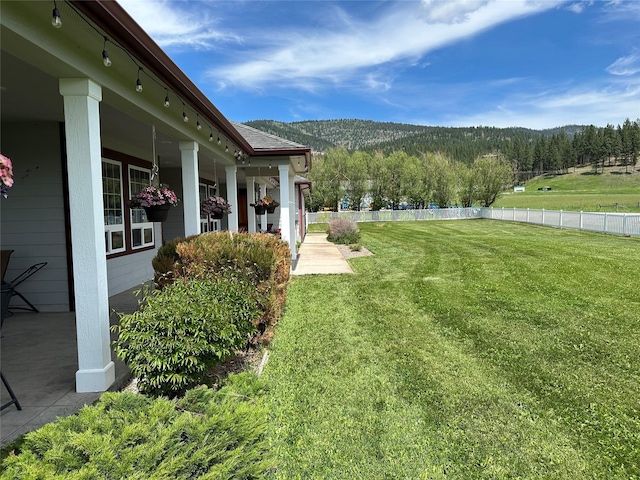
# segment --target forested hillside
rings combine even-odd
[[[330,148],[343,147],[350,151],[360,150],[371,153],[377,151],[387,154],[404,149],[408,155],[417,155],[427,152],[438,152],[446,154],[459,161],[469,164],[478,156],[501,151],[505,144],[518,140],[524,143],[531,143],[543,136],[551,136],[563,129],[569,137],[586,127],[575,125],[540,131],[523,128],[501,128],[481,126],[475,127],[437,127],[351,119],[304,121],[287,123],[270,120],[260,120],[245,122],[249,126],[310,147],[317,152],[323,152]]]

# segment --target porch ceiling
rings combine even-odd
[[[58,90],[58,78],[93,78],[102,87],[103,99],[101,103],[101,135],[104,147],[150,161],[153,157],[152,124],[156,131],[155,151],[160,160],[160,168],[181,167],[180,141],[196,141],[199,145],[200,176],[224,181],[225,175],[224,166],[237,164],[239,182],[245,182],[245,170],[251,166],[263,169],[271,164],[288,163],[296,173],[304,172],[305,155],[296,150],[293,155],[281,150],[265,156],[265,152],[258,152],[243,164],[232,156],[236,145],[209,119],[198,115],[191,105],[186,104],[151,73],[145,70],[140,58],[133,61],[128,52],[109,42],[106,46],[113,63],[108,69],[102,65],[103,36],[85,22],[66,2],[58,2],[63,18],[63,28],[55,29],[49,25],[52,7],[49,2],[0,2],[2,29],[0,84],[0,118],[3,123],[29,121],[64,122],[63,100]],[[134,92],[139,63],[144,68],[141,77],[144,88],[142,93]],[[170,108],[165,108],[162,103],[168,91],[171,102]],[[189,117],[189,123],[182,122],[183,110]],[[199,131],[195,128],[197,118],[204,127]],[[219,146],[216,140],[219,136],[222,140]],[[214,142],[208,140],[212,133]],[[252,170],[246,175],[256,175]]]

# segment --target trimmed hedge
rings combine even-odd
[[[267,412],[264,406],[265,384],[254,375],[245,373],[228,377],[226,386],[216,392],[209,388],[201,387],[190,391],[180,400],[156,399],[130,393],[104,393],[97,405],[84,407],[78,414],[58,420],[26,435],[20,452],[4,459],[1,480],[9,480],[121,478],[134,479],[223,479],[236,478],[249,479],[262,478],[274,464],[265,434],[267,425]]]
[[[281,315],[286,296],[286,288],[290,272],[290,252],[288,244],[273,235],[224,232],[213,232],[167,242],[159,251],[153,261],[156,283],[160,289],[179,278],[242,278],[250,280],[258,290],[258,307],[261,313],[252,320],[258,333],[252,340],[256,343],[268,343],[273,335],[273,327]]]

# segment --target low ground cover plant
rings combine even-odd
[[[267,414],[264,404],[265,384],[253,375],[246,373],[229,377],[225,386],[217,392],[205,386],[190,391],[181,399],[152,398],[127,392],[121,393],[104,393],[97,405],[84,407],[78,414],[58,420],[26,435],[20,451],[3,460],[1,480],[122,478],[133,479],[201,479],[260,478],[274,465],[265,437]]]
[[[356,222],[350,219],[336,218],[329,221],[327,232],[328,236],[328,240],[334,243],[348,245],[360,243],[360,231]]]

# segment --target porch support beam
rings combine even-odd
[[[268,223],[267,225],[268,217],[265,209],[265,213],[260,217],[261,229],[261,230],[266,232],[268,229]],[[267,192],[267,187],[265,183],[259,185],[259,192],[260,198],[264,198],[266,196]]]
[[[230,231],[237,232],[239,228],[238,205],[237,171],[237,167],[234,165],[230,166],[225,166],[227,194],[227,201],[231,206],[231,212],[228,216],[228,228]]]
[[[290,168],[289,164],[278,164],[279,173],[280,193],[280,218],[281,236],[282,240],[289,243],[291,254],[291,259],[294,260],[297,258],[296,244],[294,230],[292,226],[294,221],[292,217],[294,213],[295,209],[293,202],[292,186],[293,178],[290,178]]]
[[[255,208],[250,205],[256,201],[255,194],[255,177],[246,177],[247,193],[247,207],[248,229],[248,233],[256,233],[256,219]]]
[[[115,379],[115,367],[111,357],[109,326],[109,312],[103,202],[99,103],[102,98],[102,88],[90,79],[82,78],[61,78],[59,82],[59,92],[64,98],[64,109],[69,191],[74,288],[76,309],[76,324],[79,368],[76,374],[76,392],[105,392]]]
[[[178,143],[181,153],[181,157],[183,196],[182,200],[184,212],[184,222],[185,236],[195,235],[200,233],[200,215],[199,192],[198,157],[199,146],[197,142],[191,141],[182,141]]]

